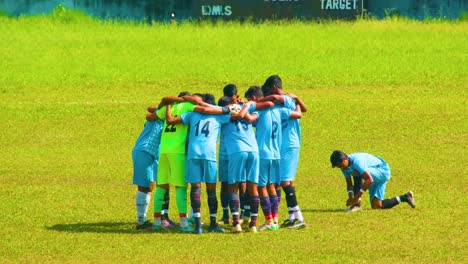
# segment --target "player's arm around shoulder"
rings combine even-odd
[[[255,104],[255,110],[262,110],[270,108],[274,106],[275,104],[274,102],[270,101],[267,101],[263,102],[259,102]]]
[[[198,105],[194,107],[193,111],[196,112],[204,114],[218,115],[223,114],[229,114],[230,112],[228,107],[222,107],[214,106],[207,104],[209,106],[202,106]]]
[[[284,104],[285,100],[281,95],[273,94],[272,95],[266,96],[260,99],[259,98],[259,102],[265,102],[269,101],[277,103],[275,102],[278,102]]]
[[[296,95],[291,93],[289,93],[285,94],[295,100],[296,104],[300,106],[302,112],[307,112],[307,107],[303,101]]]
[[[172,116],[171,110],[172,106],[171,104],[170,104],[166,106],[166,123],[169,124],[173,125],[174,124],[182,123],[182,118],[179,116],[175,116],[177,117]]]
[[[302,118],[302,114],[301,107],[298,105],[296,105],[296,109],[295,111],[291,111],[290,118],[298,119]]]

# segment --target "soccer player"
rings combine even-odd
[[[221,183],[220,195],[222,208],[223,208],[223,215],[220,224],[229,224],[229,202],[230,196],[228,188],[228,156],[226,152],[226,142],[231,139],[225,139],[226,133],[221,133],[219,149],[218,157],[219,161],[218,164],[218,176]],[[236,84],[227,84],[223,89],[223,95],[233,99],[233,103],[241,104],[245,103],[240,99],[238,93]],[[246,183],[239,183],[239,195],[241,211],[241,217],[243,216],[244,210],[250,210],[248,203],[245,203],[245,197]],[[222,131],[225,126],[229,124],[222,125]]]
[[[148,221],[146,216],[149,203],[151,199],[151,194],[157,182],[157,174],[159,154],[159,148],[162,128],[164,124],[163,120],[157,118],[146,122],[143,129],[136,142],[132,152],[133,168],[133,184],[137,185],[136,203],[137,213],[137,230],[151,229],[152,223]],[[164,214],[162,218],[162,225],[167,228],[176,227],[175,223],[169,219],[168,215],[169,197],[169,191],[164,198]],[[159,107],[163,106],[165,100],[164,97],[159,106],[152,106],[148,107],[148,115],[153,114]],[[187,93],[181,93],[185,95]]]
[[[257,129],[256,134],[257,143],[259,148],[260,164],[260,173],[258,186],[262,209],[266,219],[266,223],[258,229],[261,231],[266,230],[278,230],[277,220],[278,214],[278,197],[276,191],[276,185],[280,185],[280,151],[282,135],[281,124],[281,119],[296,118],[301,118],[302,114],[298,106],[295,112],[281,106],[277,106],[264,110],[257,111],[252,114],[252,118],[256,119],[255,124]],[[264,96],[261,87],[254,86],[249,88],[245,95],[249,100],[258,101]]]
[[[194,234],[201,234],[203,231],[201,220],[201,201],[200,197],[201,193],[201,181],[206,183],[210,216],[210,225],[208,229],[209,232],[224,232],[224,230],[217,225],[216,219],[218,203],[216,196],[216,185],[217,181],[216,168],[216,146],[221,127],[221,125],[230,122],[231,118],[235,118],[237,116],[225,115],[207,115],[194,112],[188,112],[183,114],[179,117],[172,117],[170,107],[168,104],[166,112],[167,124],[174,124],[181,123],[189,125],[187,160],[187,167],[186,182],[191,184],[191,204],[194,212],[195,226]],[[229,113],[229,109],[225,106],[224,111],[220,110],[219,114],[224,113]]]
[[[233,219],[232,224],[232,232],[237,233],[242,233],[242,228],[240,224],[239,208],[240,200],[238,196],[239,185],[246,183],[249,194],[249,201],[245,201],[244,204],[248,205],[250,210],[250,216],[249,221],[244,220],[244,223],[248,223],[250,232],[257,232],[257,219],[260,200],[258,192],[259,162],[258,147],[251,122],[254,121],[250,117],[251,123],[244,119],[231,120],[230,123],[223,125],[221,135],[227,139],[226,152],[229,157],[228,166],[228,182],[230,199],[229,200]],[[273,103],[269,102],[258,105],[252,102],[248,102],[243,108],[247,116],[257,108],[263,108],[272,107]],[[225,96],[219,100],[218,105],[223,106],[235,103],[234,98]]]
[[[389,209],[397,205],[401,202],[406,202],[414,209],[416,206],[412,191],[410,191],[403,195],[388,199],[384,199],[386,185],[391,176],[390,166],[382,158],[366,153],[356,153],[348,155],[339,150],[334,150],[330,157],[330,161],[333,168],[336,167],[341,170],[346,180],[348,194],[348,198],[346,205],[356,206],[360,204],[362,194],[369,190],[369,195],[371,203],[372,209]],[[351,176],[357,177],[360,176],[364,181],[359,191],[353,196],[353,185]]]
[[[162,229],[161,215],[163,199],[169,188],[169,184],[176,186],[176,201],[179,212],[180,222],[180,232],[193,232],[193,228],[189,223],[187,219],[187,187],[185,181],[186,158],[185,151],[187,132],[188,126],[181,124],[169,124],[165,122],[161,138],[160,151],[160,156],[158,170],[158,183],[155,194],[154,203],[154,222],[152,227],[154,231],[158,231]],[[170,100],[179,102],[172,106],[171,113],[174,116],[179,116],[187,112],[194,111],[209,113],[213,112],[217,113],[220,110],[212,108],[193,104],[192,102],[203,105],[205,105],[200,98],[175,97]],[[167,106],[161,108],[153,114],[147,117],[147,120],[156,119],[162,119],[166,117],[166,110]],[[191,102],[180,102],[181,100],[194,100]]]
[[[282,119],[282,138],[281,149],[280,172],[281,187],[284,191],[288,210],[288,219],[285,220],[281,226],[282,227],[292,228],[305,227],[305,223],[297,200],[295,186],[294,182],[298,166],[301,142],[301,131],[299,119],[293,118]],[[270,100],[272,99],[285,107],[293,111],[296,110],[297,106],[300,106],[302,112],[306,112],[307,108],[303,102],[296,96],[292,94],[285,94],[282,89],[282,79],[277,75],[273,75],[267,78],[262,88],[265,97],[261,100]],[[278,190],[278,195],[280,198],[281,190]]]
[[[159,153],[159,145],[161,136],[161,132],[164,122],[164,121],[158,119],[153,121],[146,121],[143,130],[139,136],[132,151],[133,169],[133,184],[137,186],[136,202],[137,216],[137,222],[136,229],[138,230],[151,229],[152,223],[148,221],[146,216],[148,207],[151,199],[151,195],[157,179],[157,172]]]

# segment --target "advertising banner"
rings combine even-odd
[[[230,19],[245,19],[249,18],[256,19],[273,19],[277,18],[282,19],[303,18],[307,19],[314,18],[338,18],[353,19],[360,15],[363,7],[363,0],[194,0],[194,17],[203,18],[212,17]]]

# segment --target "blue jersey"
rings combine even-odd
[[[221,125],[230,121],[230,115],[207,115],[194,112],[189,112],[182,115],[181,118],[183,123],[189,125],[187,159],[203,159],[216,161],[216,147],[220,131]]]
[[[370,168],[377,167],[386,164],[381,158],[372,155],[367,153],[356,153],[348,155],[349,161],[349,165],[347,169],[346,170],[342,170],[342,172],[345,178],[349,178],[353,175],[354,171],[356,171],[361,175]]]
[[[221,127],[220,142],[219,146],[219,150],[218,155],[220,160],[227,160],[228,158],[228,156],[226,150],[226,143],[228,139],[225,138],[227,133],[223,132],[226,128],[225,127],[229,124],[223,124]]]
[[[291,110],[287,109],[283,107],[275,106],[275,107],[263,110],[257,111],[258,118],[255,123],[256,127],[256,136],[259,152],[260,159],[280,159],[280,152],[282,136],[281,121],[283,119],[288,119],[291,115]]]
[[[223,160],[228,160],[228,154],[230,155],[233,153],[241,151],[254,151],[258,152],[258,148],[255,141],[255,134],[253,131],[251,124],[247,124],[248,122],[243,119],[241,120],[233,120],[229,123],[222,125],[221,130],[220,142],[218,155],[220,160],[225,159]],[[234,145],[233,139],[231,135],[232,135],[233,131],[242,132],[236,136],[236,140],[239,142],[249,142],[251,139],[246,138],[240,139],[237,137],[247,137],[247,136],[243,131],[249,131],[252,132],[253,139],[255,150],[250,149],[244,145],[237,148]],[[253,103],[248,110],[251,114],[255,109],[257,104]],[[230,144],[230,149],[229,153],[228,153],[226,144]],[[244,130],[242,131],[236,131],[238,128]],[[250,127],[250,129],[246,129],[246,127]],[[232,127],[235,126],[236,128]],[[240,106],[243,107],[243,105]]]
[[[159,148],[162,130],[164,124],[163,120],[158,119],[154,121],[147,121],[144,126],[143,130],[139,136],[134,146],[134,150],[144,151],[154,156],[155,157],[159,157]]]
[[[295,118],[291,118],[282,119],[282,142],[281,149],[284,150],[291,148],[299,148],[301,144],[301,137],[300,120]],[[292,111],[296,111],[296,104],[295,100],[288,96],[283,95],[284,101],[284,107]]]
[[[226,144],[226,153],[229,155],[240,152],[253,152],[258,153],[258,146],[256,140],[255,135],[252,124],[248,122],[244,119],[240,119],[236,120],[232,120],[227,124],[223,125],[221,133],[225,140]],[[253,112],[255,109],[255,104],[250,107],[249,112]]]

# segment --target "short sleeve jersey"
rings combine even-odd
[[[222,139],[224,136],[226,142],[225,146],[227,155],[232,155],[239,152],[253,152],[258,153],[258,146],[256,140],[255,135],[252,124],[244,119],[238,119],[236,120],[232,120],[227,124],[223,125],[221,133]],[[248,110],[250,114],[255,111],[256,104],[252,104]]]
[[[134,146],[134,150],[144,151],[154,156],[155,157],[159,157],[159,148],[161,137],[162,129],[164,124],[163,120],[158,119],[154,121],[147,121],[144,126],[143,130],[139,136]]]
[[[230,115],[207,115],[194,112],[189,112],[181,115],[182,122],[189,125],[188,144],[187,159],[202,159],[216,161],[216,150],[218,138],[222,124],[227,124],[230,120]]]
[[[353,175],[354,171],[357,171],[361,176],[368,168],[373,167],[380,165],[383,161],[377,157],[367,153],[356,153],[348,155],[349,161],[349,165],[347,169],[346,170],[342,170],[342,172],[345,178],[349,178]]]
[[[301,144],[301,135],[300,120],[295,118],[291,118],[282,119],[282,142],[281,149],[283,150],[291,148],[299,148]],[[295,112],[296,106],[295,100],[288,96],[282,95],[284,99],[284,107]]]
[[[160,153],[173,153],[186,154],[186,142],[187,136],[188,126],[183,124],[179,124],[169,125],[165,121],[161,138],[160,149]],[[180,116],[185,113],[193,111],[196,105],[186,102],[177,103],[172,106],[171,111],[172,116]],[[164,119],[166,114],[166,107],[162,107],[164,108],[159,109],[156,113],[160,119]]]
[[[283,107],[276,106],[271,108],[263,110],[257,111],[258,118],[255,123],[256,127],[256,138],[259,150],[260,159],[280,159],[280,153],[282,137],[281,120],[284,119],[289,118],[291,114],[291,110],[287,109]]]

